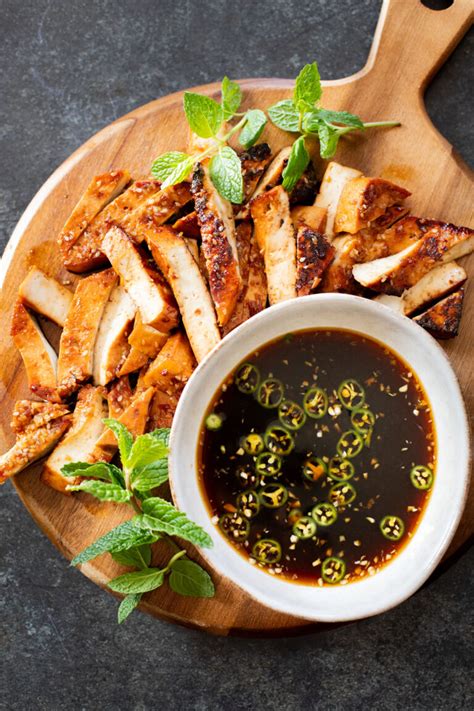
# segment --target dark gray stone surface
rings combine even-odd
[[[409,601],[383,616],[306,637],[277,640],[219,639],[166,624],[137,613],[122,628],[115,625],[117,602],[69,567],[32,522],[9,483],[0,490],[1,618],[0,708],[11,709],[167,709],[460,709],[473,704],[473,551],[464,554]],[[0,0],[0,129],[1,151],[0,192],[0,239],[3,247],[24,208],[52,170],[93,133],[122,114],[158,96],[189,86],[229,76],[293,76],[308,59],[317,58],[324,78],[337,78],[361,68],[367,56],[380,5],[377,0],[222,2],[102,0]],[[427,105],[434,122],[467,160],[473,160],[472,95],[472,36],[464,39],[428,90]]]

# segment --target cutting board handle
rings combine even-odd
[[[420,0],[384,0],[372,46],[366,66],[361,74],[370,74],[371,86],[379,86],[380,90],[406,98],[406,94],[423,93],[431,78],[442,65],[472,24],[474,16],[474,4],[472,0],[455,0],[451,6],[444,10],[432,10],[424,6]]]

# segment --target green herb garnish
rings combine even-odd
[[[167,501],[153,494],[153,490],[162,485],[168,478],[168,429],[159,429],[135,438],[120,422],[109,418],[105,423],[115,434],[118,442],[122,469],[112,464],[101,462],[91,464],[80,462],[68,464],[61,470],[65,477],[88,477],[78,484],[67,486],[68,491],[82,491],[90,494],[102,501],[113,501],[117,503],[126,503],[133,507],[135,514],[131,519],[117,526],[89,546],[74,558],[70,564],[77,566],[108,552],[118,563],[137,569],[117,577],[109,582],[110,589],[125,595],[118,610],[118,622],[122,623],[138,605],[143,594],[158,588],[163,584],[167,576],[170,587],[178,594],[199,597],[213,597],[214,586],[208,572],[186,557],[186,552],[170,536],[175,536],[202,547],[212,547],[212,540],[205,531]],[[151,544],[159,540],[167,542],[173,550],[173,555],[165,566],[158,568],[151,566],[152,556]]]

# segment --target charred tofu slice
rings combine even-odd
[[[127,407],[132,403],[133,397],[133,392],[128,375],[125,375],[115,380],[109,387],[107,397],[109,417],[117,419],[121,416]]]
[[[403,301],[401,297],[397,296],[390,295],[384,294],[379,294],[372,300],[381,304],[402,315],[404,315]]]
[[[62,327],[64,326],[65,319],[72,302],[73,293],[54,279],[46,275],[34,265],[30,270],[19,288],[19,295],[22,301],[29,307]]]
[[[45,337],[35,317],[30,313],[18,299],[13,311],[11,327],[11,335],[16,346],[20,353],[25,367],[30,390],[39,397],[46,400],[57,401],[59,398],[57,390],[57,356],[54,350]]]
[[[178,184],[162,189],[147,200],[143,204],[127,215],[125,219],[121,221],[121,226],[132,239],[139,243],[145,241],[148,228],[155,228],[162,225],[166,222],[192,199],[189,183],[183,182]]]
[[[291,217],[296,231],[302,224],[315,231],[323,234],[325,233],[327,217],[327,210],[313,205],[302,205],[291,208]]]
[[[251,201],[251,212],[254,222],[255,238],[263,254],[268,287],[269,304],[273,304],[296,297],[296,242],[293,224],[291,219],[288,195],[280,185],[268,191],[263,193]]]
[[[357,237],[348,234],[336,236],[331,243],[334,249],[333,254],[333,260],[323,274],[320,291],[327,293],[333,292],[353,294],[357,295],[362,291],[359,284],[355,280],[352,273],[353,267],[357,260],[358,248],[358,242]]]
[[[130,174],[123,170],[117,170],[97,176],[93,179],[75,207],[65,224],[59,236],[59,245],[65,257],[69,249],[76,241],[99,212],[120,193],[130,181]]]
[[[446,297],[421,314],[414,317],[415,321],[437,339],[448,339],[458,335],[462,311],[464,295],[464,286],[459,290]]]
[[[334,233],[346,232],[354,234],[367,226],[376,219],[385,213],[386,209],[406,199],[411,193],[407,190],[389,181],[378,178],[361,176],[353,179],[345,184],[338,202],[334,223]]]
[[[452,261],[469,253],[474,249],[474,231],[468,228],[430,220],[420,220],[425,228],[423,236],[405,249],[393,255],[367,263],[356,265],[353,269],[353,273],[356,280],[363,285],[376,291],[398,295],[415,284],[426,274],[437,265]]]
[[[323,274],[334,258],[335,250],[325,237],[321,232],[316,231],[303,224],[298,228],[296,240],[296,288],[297,296],[303,296],[315,293],[322,279]]]
[[[241,161],[241,165],[244,188],[243,204],[240,206],[234,206],[234,212],[237,219],[246,219],[249,215],[249,207],[248,202],[254,194],[258,184],[266,170],[271,160],[271,151],[269,145],[265,143],[261,143],[253,146],[239,155]]]
[[[363,175],[360,171],[344,166],[332,161],[328,164],[322,180],[319,192],[315,200],[314,205],[327,210],[327,222],[325,235],[331,240],[335,235],[334,227],[335,219],[338,206],[341,195],[347,183]]]
[[[164,345],[170,334],[160,331],[148,325],[143,323],[139,314],[136,315],[133,329],[128,338],[128,341],[132,348],[137,350],[144,354],[149,358],[155,358],[158,353]]]
[[[388,208],[382,216],[376,219],[367,227],[362,229],[354,236],[358,238],[357,257],[356,262],[363,262],[370,261],[391,255],[401,251],[410,245],[419,238],[419,233],[410,229],[410,222],[413,218],[401,219],[407,216],[408,209],[401,206],[396,205]]]
[[[283,171],[286,165],[291,152],[291,146],[284,148],[276,155],[268,166],[251,197],[254,199],[275,187],[281,182]]]
[[[144,387],[154,386],[164,392],[174,393],[182,389],[191,375],[195,367],[195,359],[187,338],[182,332],[177,332],[170,337],[163,348],[155,359],[150,365],[143,379]]]
[[[244,286],[232,315],[230,319],[223,330],[224,335],[229,332],[248,319],[265,308],[267,300],[267,283],[263,258],[253,232],[252,223],[244,221],[237,226],[236,231],[237,247],[243,282]]]
[[[164,331],[170,330],[177,325],[179,316],[175,301],[171,292],[161,275],[151,270],[144,257],[122,229],[113,226],[107,233],[103,241],[103,249],[115,270],[120,277],[121,284],[126,290],[134,302],[140,314],[142,321]]]
[[[20,415],[17,419],[15,425],[16,441],[12,448],[0,457],[0,486],[8,479],[48,454],[59,441],[71,425],[72,417],[65,408],[55,404],[47,404],[46,407],[53,408],[48,411],[38,409],[46,403],[31,403],[33,411],[27,425],[20,427]],[[25,408],[23,404],[21,418],[25,418]],[[61,408],[62,412],[60,415],[57,408]]]
[[[10,425],[13,432],[18,436],[43,427],[51,421],[65,416],[70,414],[68,408],[61,403],[41,402],[29,400],[19,400],[15,404]]]
[[[126,358],[120,368],[117,374],[120,377],[136,372],[148,364],[150,358],[143,352],[132,346]]]
[[[176,393],[168,393],[156,390],[150,407],[148,429],[152,431],[159,428],[169,428],[171,427],[175,411],[178,403],[179,397]]]
[[[66,436],[52,453],[45,463],[41,477],[42,482],[63,493],[67,492],[66,485],[77,483],[77,479],[64,477],[61,471],[62,467],[71,462],[91,462],[95,446],[104,429],[103,419],[107,416],[107,407],[103,389],[87,385],[80,390],[73,415],[71,428]]]
[[[402,294],[403,311],[408,316],[436,301],[457,290],[463,285],[467,278],[466,271],[459,265],[455,262],[448,262],[432,269],[413,286]]]
[[[302,175],[289,195],[290,203],[291,206],[298,205],[305,206],[309,206],[313,205],[318,190],[319,184],[313,164],[310,162]]]
[[[203,164],[197,164],[193,175],[192,190],[202,237],[202,249],[205,259],[209,282],[210,291],[216,310],[218,321],[221,326],[225,326],[231,316],[242,288],[242,280],[240,272],[236,245],[235,226],[232,206],[230,202],[222,198],[210,179],[208,162],[204,160]]]
[[[72,303],[66,318],[60,341],[58,364],[58,391],[62,397],[68,397],[93,375],[94,353],[94,348],[102,317],[111,293],[118,279],[114,270],[111,269],[92,275],[80,281],[74,294]]]
[[[93,379],[95,385],[106,385],[114,378],[124,360],[128,354],[128,343],[127,336],[136,312],[136,306],[124,288],[117,284],[112,291],[103,311],[95,341],[93,357]]]
[[[173,224],[173,229],[182,235],[185,239],[194,240],[200,239],[201,236],[199,224],[196,212],[193,211],[176,220]]]
[[[170,227],[164,226],[157,229],[154,235],[148,235],[148,245],[155,259],[172,289],[179,308],[188,339],[197,361],[200,362],[217,344],[221,340],[213,304],[207,286],[196,262],[181,236]]]

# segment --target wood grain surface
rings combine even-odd
[[[385,0],[369,57],[365,69],[350,77],[324,84],[324,107],[349,110],[367,120],[398,119],[403,123],[400,128],[355,134],[341,141],[336,160],[362,170],[365,174],[381,176],[402,184],[413,193],[409,203],[414,214],[473,227],[472,173],[433,126],[424,108],[423,95],[428,82],[473,22],[472,0],[456,0],[449,9],[438,12],[427,9],[417,0]],[[8,333],[12,308],[19,285],[32,263],[62,280],[76,281],[62,266],[55,239],[70,211],[93,175],[115,168],[128,168],[134,177],[147,175],[152,158],[167,150],[186,150],[187,129],[182,108],[182,91],[142,106],[99,132],[71,156],[41,188],[21,218],[3,256],[0,274],[1,295],[0,306],[0,445],[3,451],[14,442],[9,423],[15,400],[29,396],[23,365]],[[141,608],[158,617],[220,634],[280,634],[315,629],[319,626],[269,610],[260,605],[227,580],[214,574],[217,592],[215,599],[205,600],[178,597],[165,587],[147,595]],[[42,485],[38,476],[41,466],[36,464],[13,481],[21,499],[39,526],[68,559],[125,518],[124,507],[100,503],[84,494],[66,497]],[[474,316],[474,288],[468,283],[460,335],[445,346],[459,379],[469,413],[473,406],[474,340],[471,333]],[[276,79],[253,79],[240,81],[244,94],[244,107],[263,108],[291,95],[292,81]],[[102,587],[123,570],[107,555],[82,566],[82,572]],[[446,557],[451,555],[474,534],[474,493],[471,487],[464,516]],[[262,137],[276,150],[291,142],[291,137],[269,125]],[[59,333],[53,325],[43,321],[47,337],[57,346]],[[196,91],[218,97],[219,84],[198,87]],[[461,263],[474,277],[474,255]],[[155,555],[158,561],[165,554],[158,547]]]

